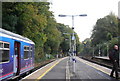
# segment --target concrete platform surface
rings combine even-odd
[[[92,63],[88,61],[82,59],[78,57],[74,57],[76,61],[76,63],[74,63],[75,69],[73,69],[73,63],[72,59],[71,62],[68,57],[67,57],[60,59],[53,62],[41,68],[33,73],[29,75],[23,79],[21,80],[24,81],[119,81],[114,78],[111,78],[109,75],[111,71],[112,70],[105,67],[101,66],[97,64]],[[66,77],[70,77],[70,79],[67,78],[66,80]]]

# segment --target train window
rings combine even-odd
[[[24,50],[26,50],[26,47],[24,45]]]
[[[30,48],[30,59],[32,56],[32,45]]]
[[[9,48],[9,43],[4,42],[0,42],[0,53],[1,59],[0,57],[0,62],[5,62],[9,61],[9,53],[10,49]]]
[[[30,50],[32,50],[32,45],[31,48]]]
[[[0,50],[0,51],[2,58],[0,58],[0,62],[4,62],[9,61],[9,50]]]
[[[4,48],[9,48],[9,44],[5,43],[4,44]]]
[[[28,51],[24,51],[24,59],[28,59]]]
[[[4,43],[0,42],[0,48],[3,48],[3,44]]]
[[[29,51],[29,46],[24,46],[24,59],[28,59]]]
[[[27,47],[27,50],[29,50],[29,47]]]

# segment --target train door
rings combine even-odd
[[[20,71],[20,42],[16,42],[15,40],[14,47],[14,54],[15,52],[14,57],[14,71],[15,75],[19,75]]]

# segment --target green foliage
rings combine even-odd
[[[110,13],[110,15],[103,17],[105,18],[98,19],[95,26],[94,27],[91,38],[92,40],[92,44],[94,45],[105,42],[112,39],[113,37],[117,37],[118,35],[118,22],[117,18],[114,14]]]
[[[114,44],[118,44],[119,42],[118,37],[120,36],[119,29],[120,29],[118,20],[116,16],[112,13],[110,13],[110,14],[106,16],[103,18],[98,19],[95,26],[94,27],[92,32],[92,36],[91,36],[90,40],[87,40],[87,39],[83,41],[84,47],[82,48],[84,48],[82,52],[81,53],[85,55],[85,54],[88,55],[93,56],[93,53],[96,57],[97,56],[99,55],[99,51],[100,51],[100,56],[107,56],[107,55],[109,52],[109,50],[113,49]]]
[[[46,60],[46,54],[50,54],[50,58],[54,58],[56,55],[57,54],[64,54],[69,53],[68,52],[70,48],[69,45],[69,41],[64,40],[67,39],[65,38],[69,39],[71,35],[72,34],[66,35],[62,34],[65,33],[72,33],[74,32],[70,27],[63,24],[57,23],[54,18],[53,13],[54,12],[49,11],[50,6],[49,8],[50,3],[46,2],[18,2],[3,2],[3,6],[2,4],[3,10],[2,14],[3,20],[2,18],[3,24],[3,28],[10,31],[24,36],[30,39],[35,42],[35,58],[36,62],[39,62],[43,60]],[[80,45],[78,36],[76,34],[77,48],[77,52],[79,52],[79,49]],[[66,55],[62,55],[64,56]]]
[[[48,9],[49,4],[47,3],[40,3],[30,2],[32,3],[27,2],[23,3],[25,2],[12,2],[14,3],[10,2],[6,2],[2,4],[3,8],[3,25],[2,27],[7,30],[20,34],[34,41],[35,43],[35,57],[37,60],[43,57],[44,57],[44,44],[47,40],[47,36],[44,32],[45,29],[47,25],[47,19],[46,15],[43,14],[45,11],[47,14],[49,12]],[[44,11],[44,12],[41,12],[40,8],[41,9],[45,10]]]
[[[63,24],[58,23],[57,26],[58,30],[60,31],[62,36],[62,40],[60,45],[59,52],[61,52],[61,49],[64,54],[68,52],[70,48],[69,44],[70,42],[70,37],[73,31],[72,30],[70,27]]]
[[[16,3],[11,3],[13,4],[7,3],[2,3],[2,28],[3,28],[10,31],[15,32],[16,32],[15,27],[17,24],[18,17],[16,16],[14,12],[14,8],[16,5]]]

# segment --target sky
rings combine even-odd
[[[76,33],[77,33],[79,37],[81,42],[87,38],[91,38],[90,37],[92,33],[92,30],[94,26],[96,23],[97,19],[99,19],[105,17],[105,16],[110,14],[110,12],[113,12],[117,17],[118,15],[118,3],[120,0],[48,0],[52,3],[50,7],[50,11],[53,11],[53,13],[57,22],[60,23],[67,25],[70,25],[68,26],[72,27],[72,18],[70,17],[58,17],[59,14],[68,15],[74,15],[87,14],[87,16],[85,17],[79,17],[81,16],[75,17],[74,22],[74,28],[76,29],[74,29]]]

